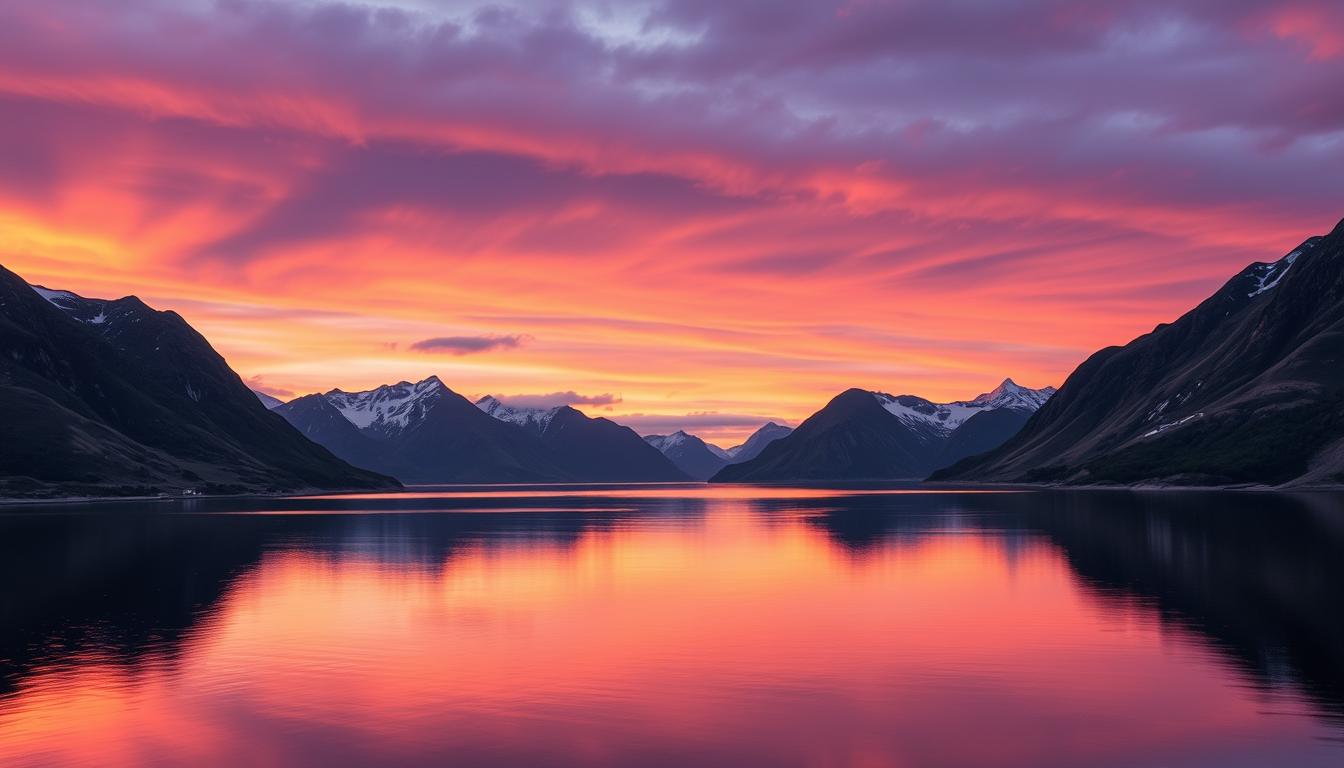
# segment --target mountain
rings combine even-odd
[[[792,428],[769,422],[760,428],[747,439],[744,443],[726,450],[728,455],[733,463],[741,463],[755,458],[767,445],[776,440],[786,436],[792,432]]]
[[[268,394],[257,390],[250,390],[256,395],[259,400],[268,410],[272,410],[284,404],[284,401]]]
[[[201,335],[175,313],[155,311],[133,296],[115,300],[88,299],[70,292],[32,286],[0,266],[0,411],[5,417],[5,439],[0,442],[0,495],[139,494],[182,491],[229,492],[386,488],[397,486],[392,479],[354,468],[302,436],[264,406]]]
[[[364,433],[347,419],[323,394],[314,394],[300,397],[272,409],[310,440],[325,447],[337,456],[353,465],[394,475],[397,468],[384,463],[382,446],[378,439]]]
[[[541,409],[508,406],[492,396],[487,395],[475,403],[483,412],[501,421],[519,426],[525,431],[536,436],[558,466],[573,479],[585,482],[670,482],[685,481],[690,479],[658,450],[648,444],[634,431],[604,418],[591,418],[569,406]]]
[[[645,441],[664,455],[683,473],[698,482],[707,480],[731,462],[731,456],[723,448],[707,443],[698,437],[682,431],[678,431],[669,435],[651,435],[643,437]]]
[[[290,423],[347,460],[386,472],[407,483],[482,483],[557,482],[574,480],[535,436],[519,426],[494,419],[433,376],[416,383],[402,382],[362,392],[332,391],[299,399],[304,406],[277,409]],[[332,419],[332,410],[354,428],[354,434]],[[317,406],[314,399],[322,399],[331,410]]]
[[[1028,420],[1034,411],[1023,408],[1007,407],[983,411],[972,416],[951,433],[942,448],[935,463],[936,467],[948,467],[966,458],[993,450],[1018,433]]]
[[[918,479],[968,453],[997,446],[1054,394],[1054,388],[1028,389],[1007,378],[1000,386],[971,400],[940,404],[912,395],[892,395],[853,388],[839,395],[790,434],[766,445],[756,458],[726,467],[713,476],[714,482],[781,482],[874,479]]]
[[[1310,238],[1278,261],[1250,265],[1190,312],[1121,347],[1109,347],[1094,354],[1074,371],[1056,396],[1033,416],[1018,434],[991,453],[966,460],[936,476],[947,480],[1129,484],[1335,484],[1344,479],[1344,225],[1344,221],[1327,236]]]

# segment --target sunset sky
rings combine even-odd
[[[1251,261],[1274,259],[1344,217],[1344,5],[1336,0],[1055,1],[712,0],[484,2],[269,0],[0,0],[0,263],[31,281],[105,298],[135,293],[157,308],[178,310],[255,386],[283,397],[338,387],[349,390],[436,374],[469,398],[489,393],[533,403],[570,402],[648,433],[684,428],[729,445],[769,418],[793,424],[851,385],[942,400],[976,396],[1009,375],[1026,386],[1058,385],[1085,356],[1175,318]]]

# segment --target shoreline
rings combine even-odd
[[[59,496],[35,498],[0,497],[0,509],[23,506],[48,506],[68,504],[90,504],[120,502],[173,502],[207,500],[246,499],[270,499],[299,498],[307,496],[357,495],[367,493],[389,493],[404,492],[404,487],[393,490],[357,489],[328,490],[315,488],[301,491],[269,493],[257,492],[234,494],[196,494],[122,496]]]
[[[931,492],[982,491],[986,490],[1052,492],[1217,492],[1275,494],[1344,492],[1344,484],[1318,484],[1298,486],[1273,486],[1248,484],[1205,486],[1149,484],[1123,485],[1069,485],[985,482],[942,482],[926,483],[915,480],[870,480],[821,481],[806,483],[718,483],[702,482],[697,485],[774,488],[785,487],[825,490],[845,490],[844,485],[889,484],[909,484],[912,490],[926,489]],[[299,498],[309,496],[355,496],[368,493],[406,493],[409,487],[397,489],[353,489],[331,490],[314,488],[282,493],[200,494],[185,495],[95,496],[83,495],[34,498],[0,497],[0,509],[33,506],[83,505],[88,504],[163,502]],[[496,483],[453,483],[453,487],[486,489],[500,485]],[[574,483],[571,485],[647,485],[643,483]],[[555,483],[509,483],[510,487],[532,485],[554,487]]]

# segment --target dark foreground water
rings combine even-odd
[[[418,495],[75,506],[0,511],[0,765],[868,766],[1340,766],[1344,752],[1344,497],[1184,493],[880,493],[694,487],[440,491]]]

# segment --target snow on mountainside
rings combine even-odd
[[[716,445],[706,442],[695,436],[687,433],[683,429],[671,434],[665,435],[649,435],[644,437],[645,441],[665,454],[672,450],[676,449],[697,441],[701,442],[710,453],[720,458],[727,460],[731,458],[727,451]]]
[[[542,433],[548,428],[556,415],[565,406],[559,406],[547,409],[508,406],[493,396],[487,395],[478,400],[475,405],[489,415],[499,420],[515,424]]]
[[[696,436],[681,430],[668,435],[650,435],[643,438],[645,442],[657,449],[684,473],[695,480],[706,480],[727,464],[731,463],[731,459],[722,448],[707,443]]]
[[[385,438],[401,432],[414,420],[420,420],[434,400],[442,396],[447,389],[435,375],[414,384],[404,381],[394,385],[385,385],[369,391],[348,393],[336,388],[323,396],[349,421],[360,430],[367,430]]]
[[[1022,387],[1009,378],[992,391],[968,401],[958,401],[942,404],[932,402],[918,396],[906,395],[894,396],[884,393],[872,393],[883,408],[894,415],[908,426],[917,430],[930,432],[933,438],[945,438],[973,416],[982,412],[1008,408],[1033,412],[1041,407],[1056,391],[1054,387],[1046,387],[1038,390]]]
[[[1257,281],[1253,291],[1247,294],[1248,298],[1253,298],[1275,288],[1300,256],[1319,244],[1322,238],[1312,238],[1282,258],[1272,263],[1257,263],[1250,268],[1254,277]]]
[[[90,325],[106,325],[111,314],[118,313],[124,315],[140,302],[128,298],[112,301],[97,299],[88,299],[69,291],[49,289],[39,285],[29,285],[35,292],[52,305],[62,310],[75,319]]]

